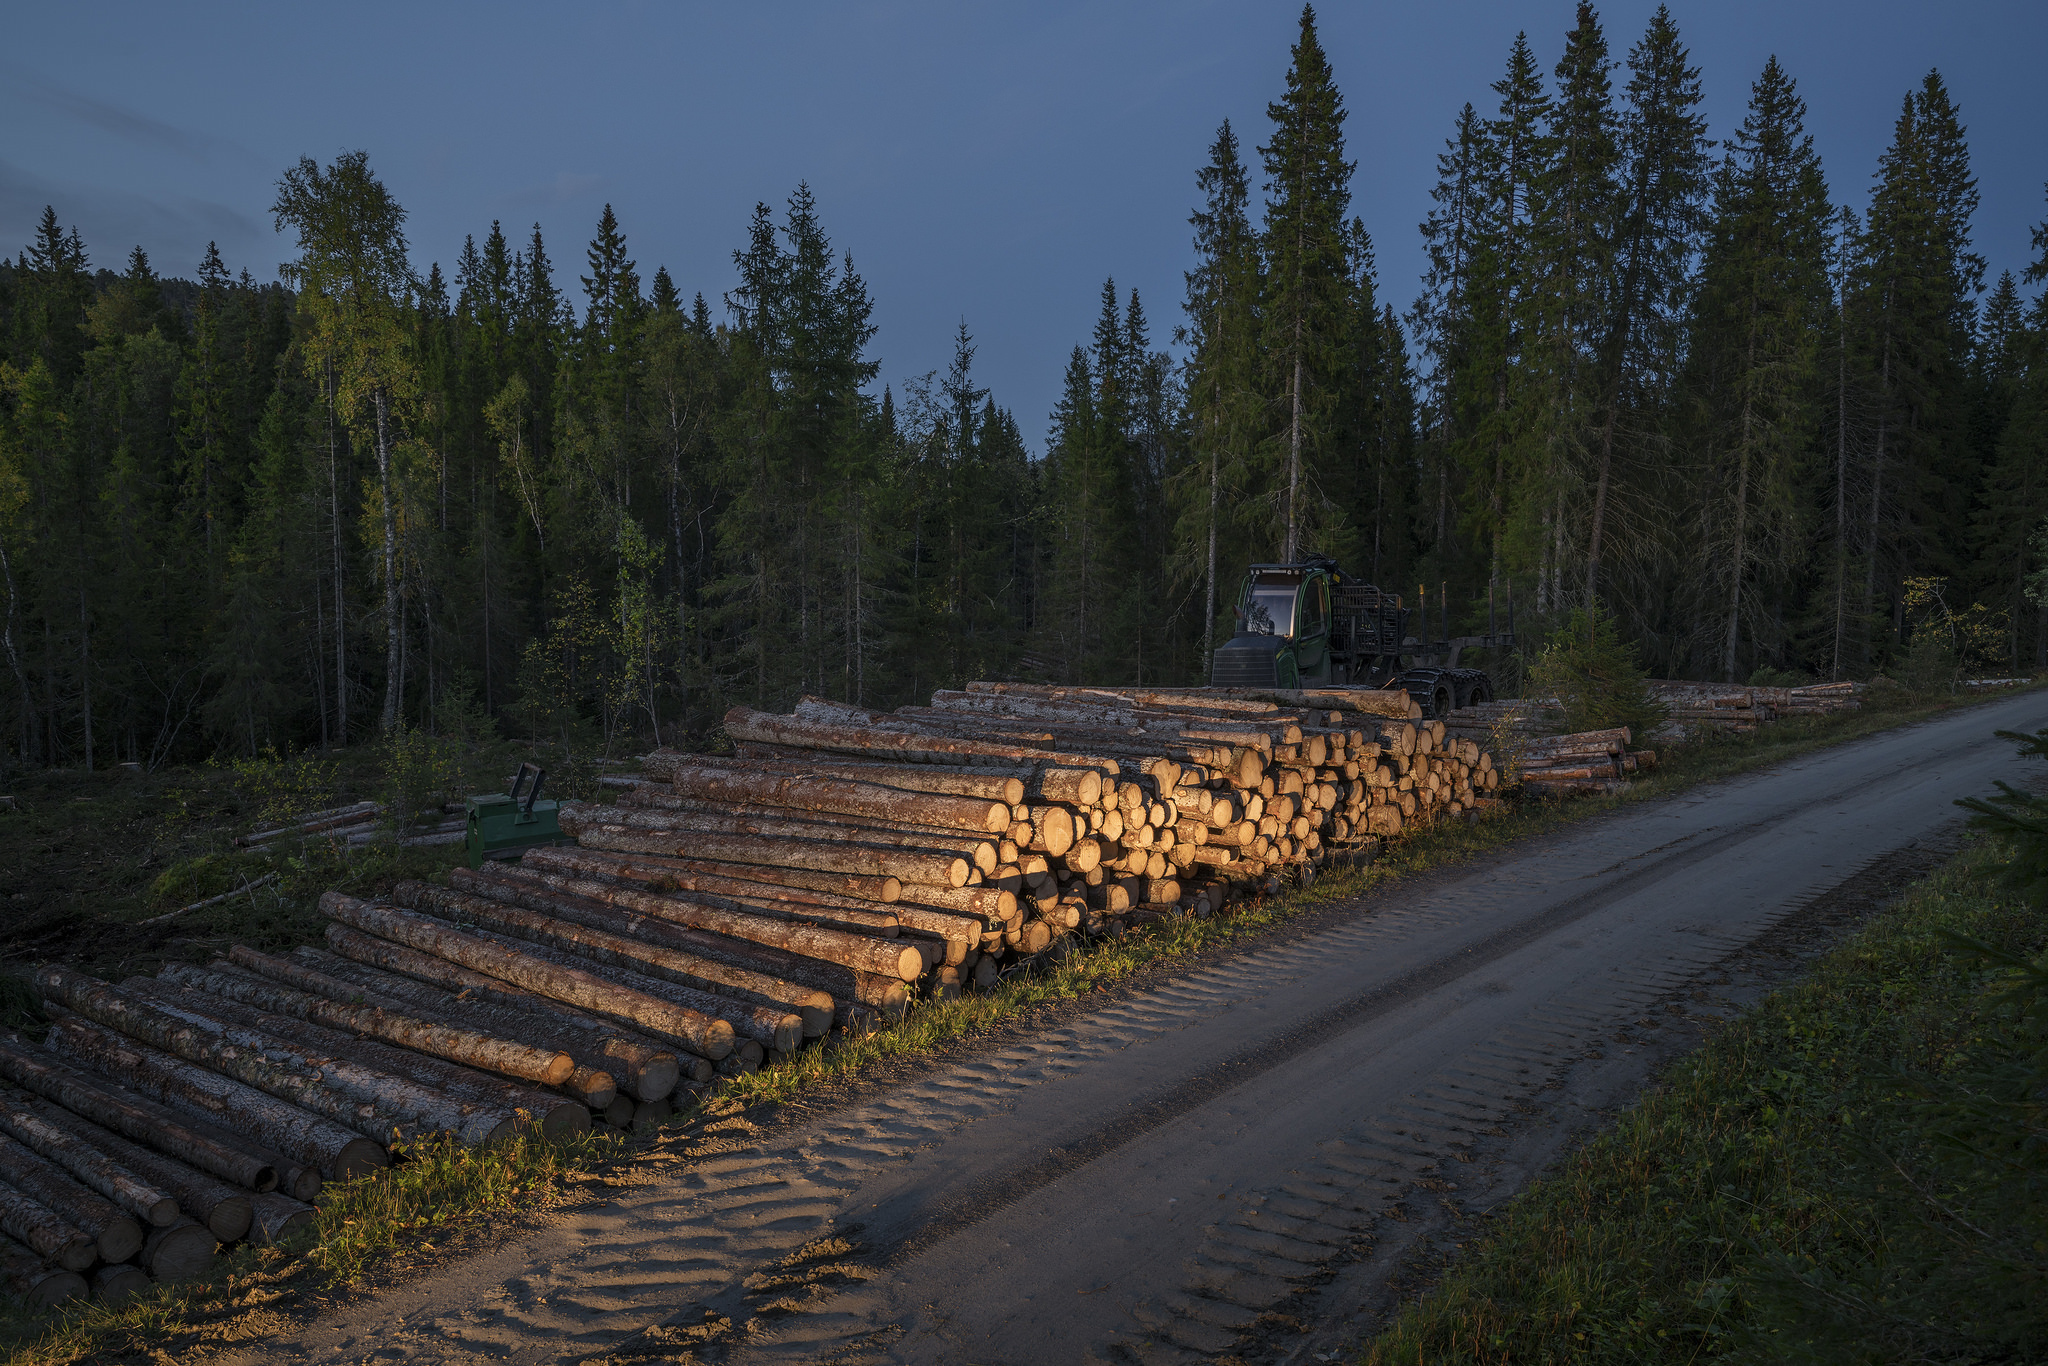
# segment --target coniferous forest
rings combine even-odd
[[[2048,357],[2048,224],[2025,275],[1991,279],[1970,238],[1976,198],[1963,114],[1936,71],[1907,91],[1877,167],[1823,167],[1808,135],[1796,74],[1772,61],[1752,77],[1745,119],[1710,142],[1697,67],[1667,12],[1631,43],[1582,3],[1554,71],[1516,37],[1501,76],[1444,130],[1420,299],[1385,298],[1353,193],[1341,83],[1304,10],[1284,84],[1257,129],[1222,125],[1190,181],[1192,246],[1183,300],[1143,300],[1105,280],[1093,334],[1075,341],[1055,411],[1017,415],[978,382],[964,324],[949,368],[879,393],[868,288],[806,186],[735,227],[737,285],[711,300],[663,267],[644,272],[610,208],[575,249],[493,222],[426,267],[366,153],[286,168],[271,212],[293,261],[271,282],[212,252],[173,276],[136,247],[115,270],[53,208],[0,279],[0,744],[12,765],[85,767],[334,746],[465,717],[590,749],[699,740],[733,701],[784,708],[804,692],[889,707],[978,676],[1080,682],[1202,682],[1245,563],[1322,552],[1474,632],[1511,592],[1526,648],[1575,607],[1610,615],[1652,674],[1722,680],[1870,677],[1934,634],[1964,668],[2014,672],[2048,663]]]

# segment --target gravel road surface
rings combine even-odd
[[[1992,730],[2048,727],[2048,695],[2027,694],[1616,812],[1324,917],[1320,929],[1201,968],[798,1125],[679,1163],[513,1242],[231,1354],[243,1362],[543,1362],[561,1360],[1010,1364],[1313,1359],[1328,1334],[1299,1333],[1298,1320],[1370,1294],[1362,1277],[1384,1279],[1424,1208],[1498,1201],[1557,1149],[1560,1117],[1623,1102],[1645,1074],[1634,1045],[1646,1029],[1682,1014],[1746,947],[1840,887],[1898,880],[1921,866],[1899,852],[1955,817],[1952,801],[2022,777],[2021,763]]]

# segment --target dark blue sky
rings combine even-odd
[[[614,203],[644,278],[665,263],[681,288],[719,302],[753,202],[780,204],[800,179],[812,184],[828,232],[870,282],[885,382],[945,365],[961,317],[978,342],[977,376],[1040,443],[1068,349],[1088,333],[1105,275],[1141,290],[1160,342],[1178,320],[1194,174],[1221,119],[1231,118],[1248,147],[1265,139],[1264,106],[1281,91],[1296,3],[683,5],[167,5],[9,5],[0,79],[0,251],[25,245],[46,201],[82,232],[97,264],[117,267],[139,241],[162,273],[191,275],[209,237],[234,267],[268,279],[287,252],[266,214],[281,168],[358,146],[409,210],[414,261],[451,263],[464,237],[501,218],[516,237],[537,219],[569,288],[603,203]],[[2023,267],[2048,176],[2048,4],[1874,0],[1673,0],[1672,11],[1702,70],[1716,136],[1738,123],[1749,84],[1773,51],[1798,81],[1834,195],[1861,207],[1902,96],[1933,65],[1943,70],[1968,127],[1983,199],[1975,239],[1996,270]],[[1325,4],[1321,31],[1348,103],[1355,206],[1376,239],[1384,292],[1404,311],[1414,296],[1433,162],[1463,101],[1487,107],[1514,32],[1526,28],[1547,70],[1560,53],[1570,2]],[[1654,4],[1626,2],[1601,9],[1617,59],[1640,35]]]

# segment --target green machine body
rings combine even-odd
[[[477,868],[488,859],[516,859],[528,848],[574,843],[561,829],[558,820],[558,801],[538,798],[546,771],[530,763],[522,763],[509,794],[481,794],[468,797],[466,842],[468,867]]]

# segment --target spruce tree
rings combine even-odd
[[[1710,573],[1701,610],[1718,631],[1717,665],[1725,681],[1735,682],[1745,621],[1757,634],[1758,594],[1765,581],[1786,573],[1800,548],[1802,463],[1814,433],[1817,362],[1833,295],[1827,274],[1829,206],[1820,164],[1804,125],[1805,107],[1792,80],[1773,57],[1753,87],[1747,113],[1718,172],[1692,329],[1689,389],[1699,462],[1695,490]]]
[[[1314,10],[1305,4],[1281,100],[1268,105],[1272,139],[1261,148],[1268,196],[1262,236],[1266,291],[1262,306],[1264,348],[1270,366],[1268,383],[1279,408],[1271,493],[1283,561],[1295,561],[1315,528],[1316,470],[1330,398],[1329,386],[1345,321],[1348,281],[1345,234],[1353,164],[1345,160],[1344,105],[1316,31]]]
[[[1184,381],[1195,459],[1183,472],[1177,532],[1182,544],[1192,546],[1203,593],[1201,653],[1215,649],[1219,551],[1228,544],[1223,523],[1233,517],[1249,472],[1251,449],[1259,434],[1259,312],[1262,283],[1258,243],[1249,218],[1249,187],[1234,131],[1225,120],[1196,179],[1204,203],[1188,219],[1194,230],[1195,268],[1186,273],[1185,338],[1189,353]]]

